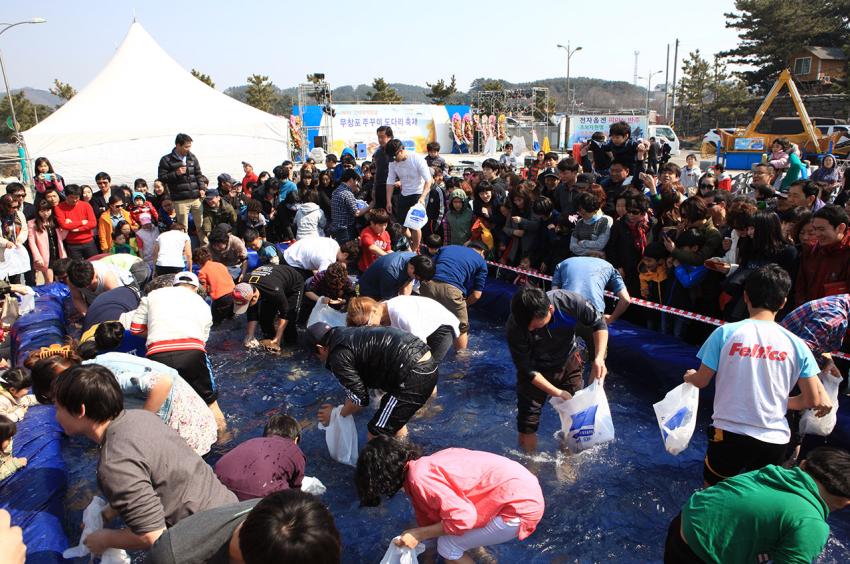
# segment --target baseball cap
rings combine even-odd
[[[245,313],[249,307],[254,295],[254,289],[250,284],[242,282],[236,285],[232,292],[233,304],[233,310],[235,315],[239,315]]]
[[[215,197],[220,195],[217,189],[211,189],[206,191],[205,196],[206,199],[209,200],[213,199]]]
[[[541,180],[547,178],[545,177],[550,177],[559,178],[559,176],[555,168],[549,167],[544,169],[540,175]]]
[[[186,271],[178,273],[174,276],[173,287],[182,284],[190,284],[196,288],[200,288],[200,283],[198,277],[194,273]]]
[[[325,322],[318,322],[307,327],[307,331],[308,337],[312,345],[324,345],[328,332],[333,328]]]
[[[221,173],[217,178],[218,183],[221,184],[227,182],[225,183],[235,184],[237,183],[235,179],[233,177],[226,173]]]
[[[151,223],[152,221],[152,217],[150,213],[144,212],[139,215],[139,224],[142,225],[147,225]]]
[[[252,166],[249,162],[243,161],[241,162],[242,166]]]

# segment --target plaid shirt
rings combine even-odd
[[[355,197],[348,185],[342,184],[332,192],[331,205],[332,217],[331,232],[352,226],[355,222],[356,214],[358,210]]]
[[[848,328],[848,316],[850,312],[850,294],[839,294],[807,302],[794,310],[781,321],[781,325],[790,332],[803,339],[816,356],[826,353],[840,350]]]

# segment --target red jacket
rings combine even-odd
[[[801,259],[796,288],[796,295],[797,305],[813,300],[832,295],[847,293],[850,289],[850,232],[842,240],[827,246],[816,245],[804,250]]]
[[[54,213],[57,222],[57,226],[69,232],[65,240],[65,244],[84,244],[93,240],[93,232],[97,225],[97,220],[91,205],[87,202],[80,200],[73,208],[65,201],[58,204],[54,209]],[[85,224],[81,223],[86,220]]]

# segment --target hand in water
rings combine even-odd
[[[323,404],[320,408],[318,412],[318,419],[321,424],[326,426],[329,424],[333,407],[331,404]]]

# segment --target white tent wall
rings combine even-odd
[[[173,149],[176,133],[188,133],[193,139],[192,151],[197,155],[203,172],[215,185],[215,177],[223,171],[241,178],[241,161],[251,162],[256,171],[269,170],[289,157],[289,125],[287,119],[260,111],[211,88],[196,79],[168,55],[138,23],[133,23],[127,35],[113,57],[90,84],[48,118],[23,134],[31,158],[47,157],[68,183],[92,183],[96,172],[107,171],[115,183],[131,183],[136,178],[155,179],[160,157]]]

